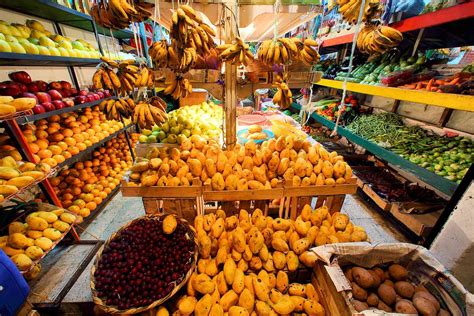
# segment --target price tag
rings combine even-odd
[[[335,286],[337,291],[339,292],[352,289],[351,286],[348,281],[343,272],[339,266],[325,266],[326,270],[328,273]]]

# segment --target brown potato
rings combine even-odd
[[[355,299],[362,301],[366,301],[368,295],[366,290],[359,286],[354,282],[351,283],[352,289],[352,293]]]
[[[408,275],[408,271],[402,266],[398,264],[393,264],[389,267],[388,271],[390,275],[390,277],[396,281],[399,281],[407,279]]]
[[[376,267],[372,268],[372,271],[376,272],[379,277],[381,281],[381,282],[385,281],[386,277],[385,276],[385,272],[379,267]]]
[[[426,291],[422,291],[414,294],[413,299],[417,298],[418,297],[422,297],[428,300],[432,303],[436,310],[437,311],[441,310],[440,309],[440,305],[437,299],[430,293]]]
[[[401,297],[410,299],[413,297],[415,289],[413,285],[411,283],[404,281],[399,281],[394,284],[394,288],[398,295],[402,296]]]
[[[368,271],[372,276],[373,280],[372,287],[377,288],[380,286],[381,282],[381,280],[379,276],[376,272],[372,270],[368,270]]]
[[[387,312],[391,312],[393,311],[391,307],[386,304],[381,300],[379,300],[379,305],[378,303],[377,309],[379,309]]]
[[[417,310],[414,306],[411,301],[407,300],[401,300],[397,302],[395,306],[395,312],[405,314],[418,314]]]
[[[353,279],[352,272],[352,268],[348,268],[350,269],[347,269],[344,273],[347,279],[351,282],[355,281]]]
[[[378,306],[379,302],[379,298],[378,298],[377,294],[373,293],[370,293],[367,298],[367,303],[369,306],[374,307]]]
[[[437,315],[437,311],[435,307],[430,300],[426,299],[425,297],[419,296],[418,297],[414,297],[413,302],[413,303],[415,307],[422,316],[435,316]]]
[[[372,276],[366,269],[359,267],[353,267],[352,270],[352,275],[354,280],[360,287],[365,288],[369,288],[372,286],[373,282],[374,281]]]
[[[390,286],[386,284],[382,284],[377,290],[377,293],[381,300],[388,305],[391,305],[395,303],[396,299],[396,293],[393,287]]]
[[[382,283],[388,285],[392,287],[394,287],[394,285],[393,281],[392,281],[388,279],[387,279]]]
[[[360,312],[368,309],[370,307],[367,304],[367,303],[356,300],[353,300],[352,303],[356,311]]]

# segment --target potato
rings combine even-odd
[[[403,299],[403,300],[398,301],[395,306],[395,312],[405,314],[418,314],[417,310],[414,306],[411,301]]]
[[[352,300],[352,303],[356,311],[360,312],[368,309],[370,307],[367,304],[367,303],[356,300]]]
[[[379,304],[379,300],[378,296],[374,293],[370,293],[367,298],[367,304],[372,307],[375,307]]]
[[[375,267],[371,269],[375,272],[376,272],[379,277],[382,283],[386,279],[384,271],[379,267]]]
[[[352,289],[352,293],[354,297],[355,298],[360,301],[366,301],[368,296],[368,294],[366,290],[360,287],[357,283],[353,282],[351,283]]]
[[[413,299],[413,303],[420,315],[425,316],[435,316],[437,315],[437,311],[435,307],[430,300],[426,299],[425,297],[419,296],[415,296]]]
[[[392,264],[388,269],[389,274],[391,278],[392,278],[396,281],[401,281],[407,279],[408,275],[408,271],[402,266],[398,264]]]
[[[349,269],[345,270],[344,274],[349,281],[352,282],[354,281],[352,274],[352,268],[347,268]]]
[[[377,305],[377,309],[379,309],[387,312],[391,312],[393,311],[391,307],[386,304],[381,300],[379,300],[379,304]]]
[[[421,292],[416,292],[413,297],[413,300],[418,297],[423,297],[423,298],[428,300],[432,303],[436,310],[437,311],[441,310],[440,309],[440,305],[438,301],[432,294],[427,291],[419,291]]]
[[[372,275],[365,269],[361,267],[353,267],[352,270],[352,275],[354,279],[355,282],[360,286],[365,289],[370,288],[373,284],[374,281]]]
[[[437,316],[450,316],[451,314],[447,311],[443,309],[440,309]]]
[[[377,290],[377,293],[381,300],[388,305],[391,305],[395,303],[396,299],[396,293],[393,287],[390,286],[386,284],[381,284]]]
[[[394,288],[397,294],[404,298],[406,298],[410,299],[413,297],[415,289],[413,285],[411,283],[404,281],[399,281],[394,284]]]
[[[368,270],[368,272],[372,275],[373,279],[373,282],[372,287],[377,288],[380,286],[381,282],[380,278],[376,272],[372,270]]]

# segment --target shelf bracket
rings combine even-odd
[[[411,57],[415,56],[415,55],[417,51],[425,30],[425,28],[422,28],[418,33],[417,38],[414,45]]]

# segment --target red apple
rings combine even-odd
[[[63,101],[59,100],[53,100],[51,103],[53,104],[56,110],[61,109],[66,107]]]
[[[47,92],[51,97],[52,100],[61,100],[63,97],[58,90],[52,89]]]
[[[28,92],[35,93],[39,92],[40,91],[39,87],[37,83],[33,82],[34,83],[31,83],[27,85],[28,91]]]
[[[44,92],[40,92],[36,93],[36,95],[37,98],[40,103],[44,103],[51,102],[51,97],[48,93]]]
[[[53,81],[48,84],[48,88],[51,90],[60,90],[62,88],[61,83],[57,81]]]
[[[35,99],[37,104],[38,104],[38,99],[35,94],[27,92],[24,92],[20,94],[19,97],[26,98],[33,98]]]
[[[36,114],[46,113],[46,109],[42,106],[44,105],[38,104],[33,108],[33,112]]]
[[[72,87],[71,83],[70,83],[66,81],[60,81],[60,82],[62,89],[64,89],[68,90],[72,88]]]
[[[98,91],[97,94],[98,94],[100,99],[103,99],[105,95],[104,94],[102,91]]]
[[[83,95],[79,95],[74,98],[74,103],[77,104],[82,104],[88,102],[87,99],[87,97]]]
[[[1,83],[3,84],[0,84],[0,95],[9,96],[10,96],[14,97],[21,93],[21,91],[19,85],[15,83],[11,83],[5,84]]]
[[[45,102],[41,104],[44,108],[46,111],[47,112],[53,111],[55,110],[55,106],[50,102]]]
[[[76,96],[78,93],[77,89],[73,88],[72,87],[69,91],[71,96]]]
[[[71,98],[66,98],[62,100],[64,103],[66,107],[70,107],[74,106],[74,100]]]
[[[86,90],[80,90],[78,94],[81,96],[84,96],[88,94],[90,92]]]
[[[95,101],[100,100],[101,99],[99,94],[95,93],[93,93],[92,96],[93,96]]]
[[[20,90],[23,94],[23,92],[28,92],[28,88],[27,85],[20,83],[18,83],[18,85],[20,89]]]
[[[45,81],[39,80],[33,82],[38,86],[38,88],[40,92],[44,92],[48,90],[48,85]]]
[[[8,75],[10,79],[16,82],[22,83],[23,84],[27,84],[32,82],[32,80],[30,76],[27,72],[23,71],[19,71],[17,72],[13,72],[9,74]]]
[[[111,94],[110,90],[106,89],[103,91],[105,97],[110,97],[111,95]]]
[[[59,89],[60,94],[64,97],[70,97],[71,95],[70,96],[70,91],[65,89],[61,89],[60,91]]]
[[[95,100],[94,96],[92,95],[94,94],[89,94],[85,97],[87,98],[87,102],[94,102]]]

